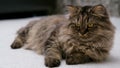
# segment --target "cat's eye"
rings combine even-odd
[[[88,27],[93,27],[94,25],[95,24],[92,23],[88,24]]]

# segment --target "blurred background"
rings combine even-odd
[[[119,17],[120,15],[120,0],[0,0],[0,19],[4,19],[17,18],[23,18],[27,17],[40,16],[47,15],[56,14],[60,14],[65,13],[65,5],[90,5],[102,4],[108,9],[109,13],[111,16],[115,16]]]
[[[64,12],[64,8],[63,10],[62,5],[72,4],[73,5],[82,5],[82,6],[86,5],[90,5],[103,4],[107,9],[110,15],[110,16],[114,16],[119,17],[120,15],[120,0],[57,0],[58,5],[57,3],[58,7],[58,8],[60,12]],[[62,10],[61,11],[61,9],[62,9]]]

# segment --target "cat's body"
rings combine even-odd
[[[29,26],[31,27],[27,29],[29,30],[28,34],[29,38],[28,36],[25,46],[23,46],[23,48],[28,49],[34,50],[35,51],[40,54],[44,54],[44,50],[46,41],[48,40],[52,33],[53,32],[67,22],[64,21],[67,21],[64,15],[53,15],[55,16],[50,16],[39,19],[41,20],[34,21],[27,25],[28,26]],[[25,30],[28,28],[24,27],[25,28],[21,28]]]
[[[60,64],[60,60],[65,57],[67,65],[68,64],[77,64],[84,63],[92,61],[103,61],[108,55],[113,43],[114,31],[114,27],[110,21],[104,6],[100,5],[95,5],[97,6],[86,6],[82,7],[78,6],[69,6],[69,8],[70,14],[68,19],[65,15],[59,15],[49,16],[41,19],[37,21],[34,21],[30,23],[26,26],[22,28],[18,31],[18,35],[13,43],[11,47],[14,48],[18,48],[22,47],[28,49],[34,50],[36,52],[40,54],[44,54],[45,56],[45,65],[49,67],[53,67],[61,65]]]

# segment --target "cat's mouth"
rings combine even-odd
[[[84,34],[81,34],[79,33],[80,40],[86,41],[91,40],[91,39],[92,35],[91,37],[88,33]]]
[[[88,37],[87,33],[85,34],[78,33],[80,34],[78,35],[82,38],[87,38]]]

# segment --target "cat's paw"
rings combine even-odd
[[[48,67],[58,67],[60,64],[60,60],[52,57],[45,57],[45,65]]]
[[[13,42],[11,46],[12,49],[17,49],[22,47],[23,46],[19,43],[15,42]]]
[[[71,65],[77,64],[81,64],[85,63],[84,57],[79,53],[74,53],[76,54],[71,54],[66,56],[66,64]]]

